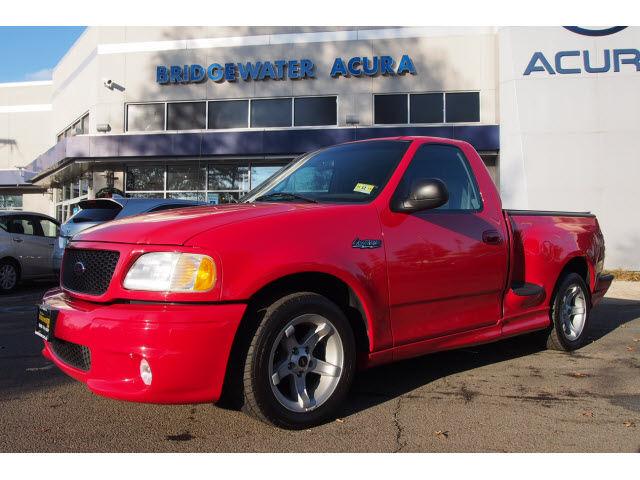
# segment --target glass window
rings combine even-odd
[[[454,146],[429,144],[419,148],[406,171],[396,194],[407,195],[410,186],[415,179],[438,178],[445,183],[449,191],[449,200],[445,205],[433,210],[440,212],[476,212],[481,210],[482,206],[481,199],[475,178],[468,163],[461,150]]]
[[[290,127],[292,123],[291,98],[283,99],[268,99],[252,100],[251,105],[251,127],[255,128],[278,127]]]
[[[217,204],[238,203],[238,199],[245,194],[242,192],[209,192],[207,195],[207,202],[210,204]]]
[[[224,166],[220,165],[212,166],[210,164],[208,172],[208,190],[236,190],[249,191],[249,168],[246,166],[240,166],[234,165]]]
[[[23,197],[20,193],[20,195],[0,195],[0,209],[11,210],[21,210],[23,205]]]
[[[255,188],[281,170],[283,166],[255,166],[251,168],[251,189]]]
[[[45,237],[57,237],[58,230],[58,226],[53,222],[49,220],[45,219],[40,219],[40,224]]]
[[[208,103],[208,129],[248,128],[248,100],[239,100],[237,101],[213,101]]]
[[[72,181],[70,187],[71,194],[71,198],[76,198],[80,196],[80,190],[79,181],[80,180],[76,179]]]
[[[205,201],[205,193],[201,192],[170,192],[172,193],[167,193],[166,198],[186,200]]]
[[[441,93],[432,93],[428,94],[410,94],[410,123],[444,123],[444,95]]]
[[[9,230],[9,221],[8,217],[0,217],[0,231],[8,232]]]
[[[153,131],[164,130],[165,110],[165,104],[162,103],[158,104],[130,105],[127,106],[127,131]]]
[[[172,165],[167,167],[167,190],[205,190],[205,167],[196,165]]]
[[[83,177],[80,178],[80,195],[85,196],[83,195],[88,195],[88,182],[87,178],[83,176]]]
[[[480,122],[479,92],[471,92],[467,93],[446,93],[446,122],[450,123],[461,122]]]
[[[381,140],[368,142],[346,144],[332,147],[305,155],[291,163],[271,179],[249,193],[243,201],[247,202],[258,201],[303,201],[295,194],[301,194],[311,201],[334,203],[350,202],[363,203],[373,200],[383,189],[398,163],[405,153],[410,143],[405,141],[391,140]]]
[[[139,167],[127,167],[126,178],[126,191],[164,190],[164,167],[158,166],[143,166]]]
[[[164,198],[164,194],[163,192],[151,193],[133,193],[127,192],[127,197],[130,198]]]
[[[392,95],[374,95],[374,124],[404,124],[408,123],[408,115],[407,94],[396,94]]]
[[[332,96],[330,97],[296,98],[294,101],[294,125],[297,126],[337,125],[337,97]]]
[[[169,103],[167,106],[167,130],[192,130],[205,128],[206,112],[206,102],[181,102],[179,103]]]
[[[36,235],[38,230],[35,223],[36,223],[34,218],[30,216],[11,216],[10,219],[9,228],[9,232],[15,234]]]

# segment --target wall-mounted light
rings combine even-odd
[[[109,79],[103,79],[103,85],[107,88],[111,90],[113,90],[114,86],[114,84],[113,80]]]
[[[110,131],[111,129],[110,125],[108,124],[97,124],[96,126],[96,130],[99,132],[105,133]]]

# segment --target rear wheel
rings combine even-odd
[[[352,330],[343,312],[327,298],[314,293],[304,292],[284,296],[266,309],[253,338],[245,361],[244,378],[244,411],[265,422],[282,428],[295,429],[307,428],[327,421],[346,397],[355,372],[355,344]]]
[[[13,261],[6,259],[0,260],[0,293],[8,293],[12,291],[16,288],[19,278],[19,274],[18,269]]]
[[[586,336],[590,313],[590,300],[589,291],[582,277],[575,273],[570,273],[561,278],[552,299],[551,308],[551,316],[552,324],[547,341],[547,348],[566,351],[572,351],[584,345],[586,341]]]

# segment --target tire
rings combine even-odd
[[[0,293],[6,294],[12,292],[16,287],[18,283],[19,279],[19,271],[15,263],[8,259],[4,259],[0,261]]]
[[[355,371],[355,343],[353,333],[345,314],[331,301],[325,297],[314,293],[304,292],[288,295],[276,301],[265,310],[253,337],[246,356],[243,381],[244,395],[243,411],[267,424],[286,429],[302,429],[318,425],[328,421],[345,399],[351,385]]]
[[[547,340],[547,348],[557,350],[572,351],[581,347],[586,343],[587,333],[590,315],[590,296],[589,291],[582,277],[575,273],[569,273],[561,277],[552,298],[550,314],[552,323]]]

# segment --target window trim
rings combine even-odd
[[[463,125],[476,125],[482,123],[482,91],[478,90],[455,90],[451,91],[433,91],[411,92],[396,92],[374,93],[372,102],[373,108],[372,116],[373,120],[373,126],[380,126],[378,127],[401,125],[450,125],[454,126]],[[411,95],[423,95],[426,94],[441,94],[443,97],[443,122],[424,123],[420,122],[411,122]],[[456,94],[459,93],[478,93],[478,121],[452,122],[447,122],[447,94]],[[381,96],[388,96],[390,95],[403,95],[407,96],[407,123],[376,123],[375,114],[375,105],[376,97]]]
[[[285,96],[265,97],[235,98],[198,99],[163,101],[133,102],[124,103],[124,133],[132,133],[173,132],[216,131],[242,130],[291,129],[307,129],[312,128],[335,127],[339,126],[340,112],[340,95],[335,94],[320,95]],[[308,126],[295,126],[295,100],[309,98],[324,98],[329,97],[335,98],[336,104],[336,124]],[[251,105],[253,100],[278,100],[276,99],[291,100],[291,112],[290,125],[285,127],[253,127],[251,119]],[[213,129],[209,128],[209,104],[215,102],[227,102],[230,101],[247,101],[247,126],[221,129]],[[168,104],[181,103],[200,103],[205,102],[205,121],[204,128],[187,130],[168,130]],[[136,131],[130,131],[128,109],[130,105],[151,105],[154,104],[164,104],[164,125],[163,130]]]

